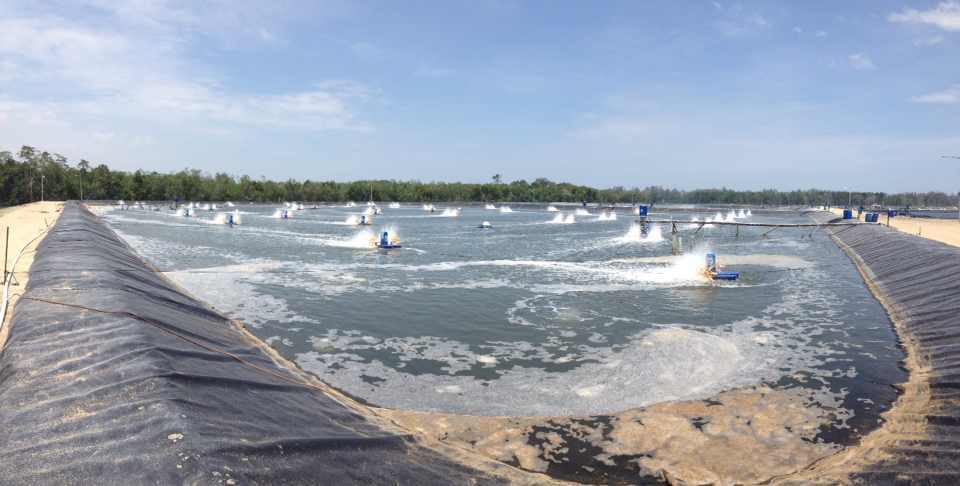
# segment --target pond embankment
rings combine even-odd
[[[806,484],[812,482],[831,484],[842,482],[865,484],[960,484],[960,342],[960,248],[876,225],[865,225],[851,231],[837,232],[833,237],[857,265],[865,281],[890,314],[907,354],[905,365],[909,372],[909,381],[902,386],[902,394],[891,410],[884,414],[885,423],[862,440],[860,444],[822,461],[797,477],[782,479],[784,483]],[[823,212],[815,217],[821,221],[831,220],[832,216]]]

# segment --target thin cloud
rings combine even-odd
[[[913,45],[919,47],[926,47],[940,45],[945,40],[943,36],[937,35],[938,36],[927,37],[914,40]]]
[[[872,70],[877,68],[870,57],[862,53],[856,53],[848,56],[848,60],[849,64],[853,69],[860,70]]]
[[[911,101],[918,103],[939,104],[953,104],[960,103],[960,85],[955,85],[944,90],[923,95],[912,97]]]
[[[173,22],[181,22],[188,27],[203,21],[177,10],[163,11],[154,3],[148,9],[140,4],[124,4],[110,13],[113,18],[133,19],[132,23],[114,23],[108,28],[72,19],[44,16],[13,16],[0,20],[0,80],[5,84],[0,96],[6,114],[29,112],[23,106],[33,106],[40,113],[52,113],[56,116],[36,118],[36,124],[54,119],[76,122],[78,127],[84,127],[83,117],[92,115],[89,111],[92,103],[100,120],[115,119],[118,125],[132,117],[147,123],[154,122],[176,125],[214,122],[318,130],[370,131],[374,127],[359,120],[355,113],[356,106],[377,98],[378,92],[361,84],[343,80],[320,81],[303,89],[269,93],[248,93],[232,90],[225,82],[209,72],[194,73],[189,58],[189,41],[167,36]],[[275,33],[261,26],[257,31],[261,41],[276,41]],[[41,102],[47,92],[59,98],[57,105]],[[70,87],[69,94],[62,95],[64,85]],[[162,25],[158,28],[146,28],[147,25]]]
[[[888,20],[895,23],[916,24],[925,24],[935,26],[944,30],[953,31],[960,31],[960,2],[951,0],[939,3],[936,7],[929,10],[918,10],[909,8],[897,13],[893,13],[888,16]]]

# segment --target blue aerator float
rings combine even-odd
[[[383,231],[380,236],[380,240],[376,243],[376,247],[382,249],[398,249],[403,247],[400,244],[398,239],[391,239],[387,231]]]
[[[724,280],[728,281],[737,280],[740,276],[739,272],[724,272],[720,271],[716,253],[711,251],[706,254],[706,261],[705,274],[710,278],[714,280]]]

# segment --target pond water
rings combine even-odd
[[[619,211],[615,220],[598,214],[575,214],[573,207],[550,213],[543,207],[514,207],[512,212],[465,206],[456,216],[439,204],[432,214],[417,204],[387,209],[367,228],[351,224],[364,207],[324,207],[294,211],[289,219],[279,219],[276,206],[238,205],[240,226],[218,224],[215,212],[198,211],[194,217],[177,216],[174,211],[105,209],[104,218],[134,249],[199,298],[247,324],[253,332],[308,371],[351,394],[380,406],[477,415],[556,415],[609,413],[668,400],[705,398],[728,389],[758,384],[815,389],[824,404],[841,408],[831,440],[847,440],[876,425],[880,414],[897,397],[891,385],[906,379],[898,363],[903,357],[886,313],[866,289],[853,265],[823,231],[778,230],[763,238],[761,228],[708,227],[680,226],[685,254],[672,257],[668,226],[657,226],[644,238],[628,210]],[[740,281],[719,283],[703,278],[702,269],[706,250],[716,251],[725,270],[741,271]],[[799,212],[759,212],[719,216],[742,222],[811,222]],[[370,239],[384,229],[401,240],[400,250],[371,249]],[[650,216],[687,220],[712,216],[693,207]],[[494,227],[477,228],[485,220]]]

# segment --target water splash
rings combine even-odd
[[[581,209],[576,209],[575,214],[575,215],[580,216],[588,216],[590,215],[589,211],[588,211],[585,209],[579,208]]]
[[[598,221],[613,221],[617,220],[617,216],[615,212],[605,212],[601,214],[600,214],[598,218]]]
[[[651,225],[646,236],[643,235],[639,224],[633,224],[624,236],[615,238],[615,241],[622,243],[658,243],[664,241],[662,231],[659,225]]]
[[[572,224],[576,222],[575,217],[573,214],[566,215],[565,217],[563,213],[558,213],[552,220],[547,223],[554,224]]]
[[[347,239],[334,239],[324,240],[324,243],[329,246],[345,248],[354,248],[363,249],[375,247],[375,235],[370,229],[364,229]]]
[[[490,210],[497,210],[497,208],[495,205],[491,204],[486,204],[485,207],[485,209]]]
[[[392,202],[391,204],[390,202],[389,208],[394,209],[398,209],[401,207],[399,202]]]
[[[501,206],[498,210],[502,213],[511,213],[514,211],[508,206]]]
[[[546,210],[549,212],[557,212],[559,211],[558,208],[552,205],[551,205],[546,208]]]
[[[284,219],[284,214],[288,219],[294,217],[295,211],[291,209],[279,209],[278,207],[270,217],[276,219]]]
[[[460,215],[460,211],[462,211],[458,208],[447,208],[438,216],[443,217],[449,217],[453,218],[461,216]]]
[[[692,217],[689,224],[685,227],[688,229],[695,229],[702,226],[697,224],[700,220],[696,217]],[[705,228],[714,228],[713,224],[705,224],[701,227]],[[707,223],[709,223],[713,220],[711,217],[707,217],[704,221]]]

